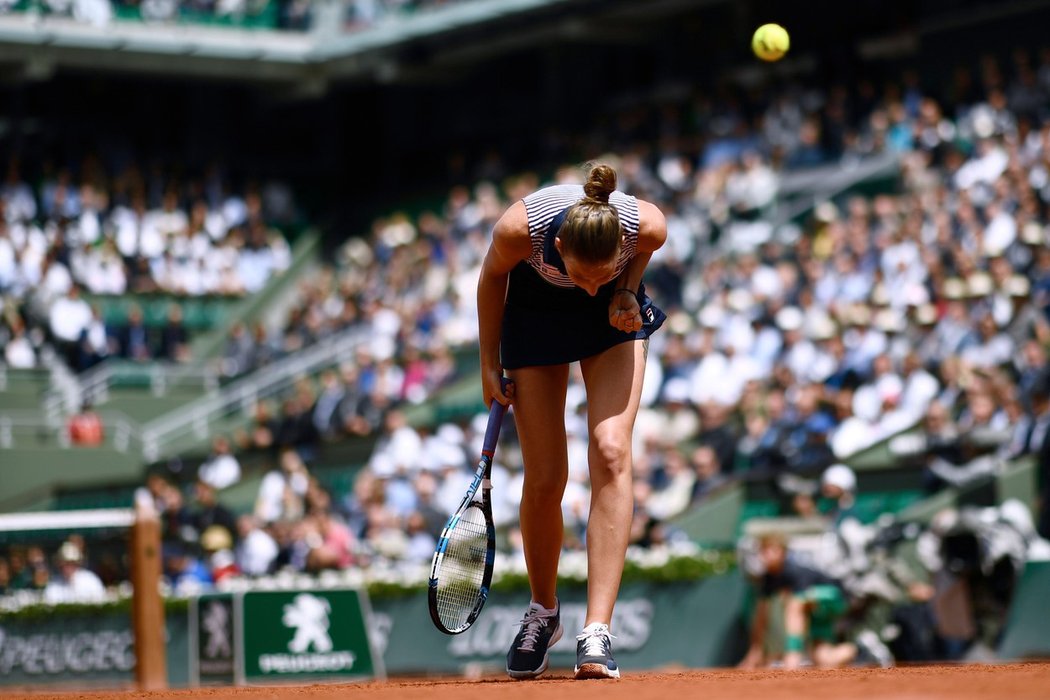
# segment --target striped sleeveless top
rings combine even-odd
[[[527,213],[527,218],[532,247],[531,255],[525,261],[546,281],[558,287],[571,288],[575,286],[562,267],[560,259],[552,260],[548,251],[553,251],[553,241],[548,241],[548,234],[552,221],[564,210],[584,197],[583,185],[554,185],[537,191],[523,198]],[[610,203],[617,209],[624,235],[624,239],[616,266],[616,275],[620,274],[636,253],[640,218],[637,198],[615,190],[610,196]]]

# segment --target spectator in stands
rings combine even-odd
[[[252,450],[270,450],[276,448],[275,439],[275,434],[277,427],[276,419],[273,417],[270,403],[264,400],[260,400],[255,403],[253,417],[247,430],[239,429],[234,433],[234,440],[238,448],[243,451]]]
[[[730,407],[714,402],[710,402],[699,406],[701,428],[697,436],[697,441],[702,444],[710,446],[717,456],[718,462],[724,472],[728,472],[731,468],[736,451],[737,437],[734,429],[729,420],[731,415]]]
[[[690,457],[690,464],[696,478],[692,491],[691,500],[693,504],[699,503],[717,491],[730,480],[720,465],[716,451],[710,445],[700,445],[693,450]]]
[[[29,570],[30,578],[27,588],[31,590],[42,594],[52,579],[51,568],[45,563],[38,563],[32,565]]]
[[[252,339],[252,349],[250,354],[249,367],[253,372],[270,364],[279,357],[279,352],[270,336],[269,332],[263,323],[258,321],[252,325],[251,333]]]
[[[10,569],[10,585],[13,590],[19,590],[28,588],[31,577],[30,566],[25,546],[15,545],[8,550],[8,562]]]
[[[345,569],[350,567],[353,562],[354,539],[348,527],[327,509],[320,508],[311,512],[300,524],[300,539],[306,544],[308,551],[305,562],[306,570],[315,572],[327,569]]]
[[[105,359],[109,355],[111,342],[107,330],[106,325],[103,320],[101,310],[97,304],[92,304],[92,316],[88,324],[81,333],[74,361],[73,369],[79,372],[89,369]]]
[[[37,214],[37,204],[31,188],[22,177],[19,160],[13,157],[8,161],[6,176],[0,188],[0,199],[3,203],[4,212],[9,222],[22,222],[34,220]]]
[[[51,305],[49,313],[51,335],[56,342],[61,353],[70,367],[76,367],[78,347],[82,335],[92,321],[92,310],[89,304],[81,297],[81,291],[79,285],[73,284],[66,293],[55,300]]]
[[[343,384],[338,373],[333,370],[327,370],[321,373],[320,381],[321,389],[311,410],[313,425],[322,439],[331,440],[341,434],[341,427],[338,420],[338,409],[340,404],[346,396],[346,389]]]
[[[306,465],[296,451],[288,446],[279,451],[279,468],[268,472],[261,481],[253,512],[262,523],[270,523],[280,520],[294,520],[302,517],[304,510],[304,499],[309,483],[309,475]]]
[[[84,567],[83,551],[73,542],[67,540],[60,548],[55,558],[58,577],[51,579],[43,589],[44,601],[51,604],[77,602],[93,602],[101,600],[106,593],[101,580],[93,572]]]
[[[145,324],[143,313],[138,304],[132,303],[127,310],[125,323],[118,328],[115,335],[120,356],[125,359],[140,362],[146,362],[152,359],[153,354],[151,333]]]
[[[244,514],[239,517],[237,521],[238,542],[235,550],[235,561],[240,571],[246,576],[261,576],[271,572],[278,553],[278,547],[273,537],[265,530],[261,528],[259,519],[254,514]]]
[[[399,515],[386,504],[372,504],[367,511],[367,520],[365,530],[364,544],[371,557],[382,560],[395,561],[402,559],[407,553],[409,545],[409,539]]]
[[[651,492],[646,501],[646,507],[650,515],[657,520],[666,521],[683,512],[691,504],[693,493],[697,483],[697,475],[686,458],[677,446],[668,446],[663,450],[662,471],[662,485]]]
[[[281,414],[277,422],[274,438],[276,446],[293,448],[305,462],[310,463],[316,458],[320,438],[312,419],[311,409],[314,402],[312,390],[303,384],[298,384],[294,395],[286,397],[282,404]]]
[[[351,490],[344,496],[343,501],[339,504],[340,510],[352,532],[358,539],[364,539],[368,524],[368,513],[371,506],[385,504],[385,490],[384,483],[372,469],[367,468],[361,470],[355,477]],[[443,527],[451,511],[445,514],[443,508],[438,510],[441,514],[439,528]],[[436,489],[437,485],[431,487]]]
[[[137,488],[134,494],[135,505],[151,509],[159,515],[166,511],[171,494],[171,490],[175,488],[167,478],[161,473],[154,471],[147,475],[145,486]]]
[[[376,401],[362,384],[358,367],[354,362],[347,362],[340,366],[340,372],[345,391],[337,409],[338,417],[344,434],[352,436],[362,436],[374,433],[383,423],[385,419],[384,413],[391,407],[382,400]]]
[[[243,323],[238,321],[230,329],[223,352],[221,363],[221,369],[223,376],[234,377],[252,370],[252,361],[253,345],[252,340]]]
[[[166,582],[177,595],[192,595],[209,589],[213,583],[211,573],[207,565],[202,562],[196,551],[196,545],[176,540],[164,544],[162,556],[163,570]]]
[[[160,338],[159,343],[158,358],[169,362],[186,363],[190,358],[189,333],[183,321],[183,314],[181,305],[173,303],[169,305],[166,321],[159,334]]]
[[[405,562],[423,564],[429,563],[432,559],[437,542],[436,538],[428,525],[424,514],[417,510],[410,513],[405,522],[405,529],[408,540],[404,557]]]
[[[237,483],[241,477],[241,469],[239,461],[232,453],[231,446],[229,439],[221,435],[213,438],[211,455],[199,466],[198,476],[200,480],[214,489],[220,491]]]
[[[15,369],[30,369],[36,366],[37,361],[36,352],[32,342],[27,336],[24,322],[16,316],[10,324],[9,337],[4,345],[4,360],[8,367]]]
[[[104,440],[104,425],[100,415],[94,410],[90,402],[85,401],[81,406],[80,411],[69,418],[67,428],[68,434],[72,444],[80,446],[100,446]]]
[[[164,509],[161,513],[161,533],[163,542],[180,544],[186,541],[192,541],[196,539],[198,534],[194,524],[194,516],[192,510],[186,505],[183,491],[179,486],[172,484],[165,491],[165,495],[163,499]]]
[[[826,469],[822,474],[820,484],[821,495],[832,503],[827,515],[833,527],[837,528],[846,518],[856,518],[856,498],[857,482],[856,475],[851,468],[843,464],[834,464]]]
[[[199,480],[194,483],[195,502],[192,512],[193,526],[197,533],[202,533],[215,525],[225,529],[227,533],[231,535],[237,531],[235,516],[228,508],[219,502],[217,498],[216,489],[205,481]]]
[[[234,544],[231,532],[223,525],[215,524],[207,527],[201,532],[200,543],[202,554],[202,558],[210,570],[212,581],[217,584],[225,578],[236,576],[241,573],[237,565],[233,551]]]

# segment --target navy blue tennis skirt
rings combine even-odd
[[[608,311],[616,285],[616,280],[600,288],[594,298],[579,288],[561,288],[547,282],[527,263],[521,262],[511,271],[501,334],[501,359],[505,369],[564,364],[594,356],[620,343],[647,338],[661,326],[667,316],[646,296],[644,284],[640,287],[638,298],[644,325],[638,332],[623,332],[609,324]]]

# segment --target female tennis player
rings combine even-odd
[[[506,659],[511,678],[532,679],[547,670],[549,647],[562,636],[556,578],[563,537],[561,502],[569,471],[564,417],[570,362],[579,361],[586,389],[591,497],[587,534],[588,592],[586,626],[578,636],[576,678],[617,678],[620,674],[612,655],[609,626],[622,575],[632,513],[632,434],[640,397],[649,337],[666,318],[645,293],[641,278],[651,256],[666,240],[666,219],[656,206],[616,190],[616,172],[608,165],[593,166],[584,185],[559,185],[538,190],[512,205],[496,224],[479,280],[478,299],[482,381],[486,402],[512,403],[525,468],[520,518],[532,600]],[[505,371],[511,381],[505,393],[500,384]]]

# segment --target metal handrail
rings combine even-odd
[[[782,225],[824,202],[828,201],[860,183],[870,179],[899,171],[902,157],[899,153],[888,152],[865,158],[844,167],[841,162],[782,174],[779,179],[774,218],[774,226]],[[795,198],[791,203],[788,198]]]
[[[9,449],[17,446],[19,432],[30,432],[35,436],[46,434],[53,436],[61,447],[71,447],[67,421],[56,422],[52,417],[33,410],[7,410],[0,414],[0,449]],[[132,449],[133,443],[137,443],[136,450],[142,450],[142,425],[125,413],[118,411],[101,410],[97,412],[104,426],[106,438],[118,452],[125,453]]]
[[[66,391],[50,391],[43,401],[42,407],[46,415],[57,416],[77,410],[85,400],[97,405],[108,401],[110,389],[122,379],[131,378],[148,381],[152,395],[159,397],[165,396],[172,387],[181,386],[199,387],[207,391],[215,390],[219,384],[219,372],[212,366],[198,366],[156,361],[145,364],[132,363],[109,359],[71,379],[76,385],[67,387]]]
[[[355,326],[323,339],[303,350],[274,362],[233,382],[210,395],[202,397],[149,422],[142,428],[143,455],[150,461],[158,459],[179,439],[189,434],[201,439],[208,438],[210,422],[235,410],[249,411],[258,400],[272,396],[286,389],[301,377],[337,363],[342,358],[366,342],[369,336],[367,329]]]
[[[209,437],[211,422],[236,410],[248,413],[258,400],[271,397],[293,385],[300,378],[336,364],[370,339],[369,329],[361,326],[346,329],[323,339],[300,351],[272,363],[144,424],[118,411],[98,410],[107,428],[107,435],[112,435],[114,448],[123,453],[135,445],[147,461],[154,461],[166,455],[176,442],[192,433],[198,440]],[[45,405],[45,411],[13,410],[0,413],[0,448],[9,448],[15,443],[15,429],[43,430],[55,436],[61,445],[68,446],[69,440],[64,417],[59,405],[51,406],[51,410]],[[89,381],[103,383],[113,370],[100,370]],[[185,372],[190,377],[210,377],[209,372]],[[60,392],[56,400],[62,402],[62,396]]]
[[[86,398],[95,401],[101,400],[115,382],[123,378],[147,378],[152,392],[155,396],[164,396],[170,387],[180,385],[200,386],[208,391],[217,388],[219,381],[219,374],[213,366],[198,366],[167,362],[153,361],[147,364],[131,363],[113,360],[107,360],[80,375],[80,384]]]

